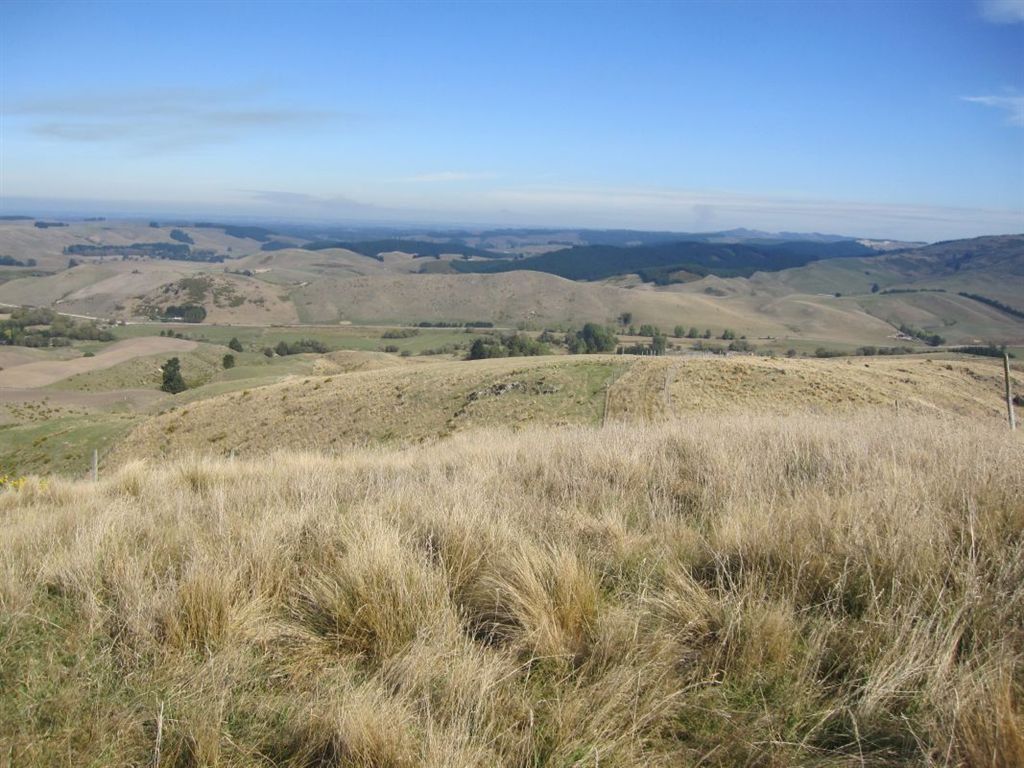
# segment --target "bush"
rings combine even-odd
[[[957,347],[951,350],[959,353],[972,355],[1002,358],[1005,352],[1011,359],[1016,356],[1012,353],[1007,353],[1005,345],[999,346],[990,343],[988,346],[965,346]]]
[[[274,350],[278,355],[283,356],[307,353],[326,353],[328,350],[327,346],[318,340],[310,339],[301,339],[297,341],[289,343],[283,340],[279,341]]]
[[[490,338],[476,338],[471,345],[466,356],[466,360],[472,360],[505,357],[534,356],[538,355],[549,354],[550,350],[547,345],[527,336],[518,334],[512,334],[498,339]]]
[[[930,333],[921,329],[915,328],[906,324],[900,324],[899,329],[900,333],[909,337],[918,339],[931,346],[938,346],[946,343],[946,339],[937,333]]]
[[[193,323],[201,323],[206,317],[207,313],[205,309],[202,305],[192,304],[187,304],[179,306],[173,305],[166,307],[161,318],[166,321],[172,320]]]
[[[162,369],[163,379],[162,378],[161,390],[172,394],[176,394],[186,390],[187,386],[182,378],[180,370],[180,360],[176,357],[172,357],[166,362]]]
[[[275,353],[273,348],[269,347],[264,347],[262,350],[263,355],[269,358],[273,357]]]
[[[400,351],[398,346],[393,344],[384,346],[384,352],[389,353],[397,353]]]
[[[382,338],[387,339],[402,339],[409,338],[419,335],[419,330],[411,328],[408,329],[389,329],[382,334]]]
[[[236,352],[243,352],[243,347],[241,343],[237,337],[233,337],[228,343],[228,347],[232,350]]]
[[[567,334],[565,341],[567,347],[572,354],[584,354],[605,353],[614,351],[617,344],[617,338],[611,330],[595,323],[586,323],[581,331]]]
[[[222,365],[224,369],[230,369],[235,367],[236,362],[235,358],[233,354],[228,353],[223,356],[222,361]]]

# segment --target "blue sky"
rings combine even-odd
[[[0,6],[0,113],[0,205],[6,212],[73,208],[81,211],[243,215],[336,221],[590,226],[706,230],[741,226],[931,240],[1024,229],[1024,1],[981,2],[735,3],[373,3],[5,3]]]

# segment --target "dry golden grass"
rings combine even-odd
[[[281,383],[204,399],[148,420],[115,450],[112,463],[125,458],[189,452],[218,454],[265,454],[277,448],[338,452],[372,442],[415,442],[484,426],[506,425],[599,423],[602,417],[605,385],[634,361],[620,356],[543,357],[413,364],[321,376],[297,377]],[[333,356],[323,359],[325,370],[331,361],[344,359]]]
[[[599,424],[605,421],[659,420],[696,411],[786,413],[813,410],[830,413],[865,408],[900,408],[902,412],[950,412],[995,419],[1003,418],[1001,368],[997,361],[981,358],[946,361],[923,358],[773,359],[749,356],[721,358],[589,355],[499,359],[468,362],[433,362],[333,375],[347,363],[333,355],[322,363],[324,376],[297,377],[281,383],[203,399],[146,421],[116,449],[112,463],[128,458],[189,453],[252,455],[283,448],[335,453],[372,442],[415,442],[482,427],[540,424]],[[349,361],[354,365],[375,363],[364,356]]]
[[[951,416],[859,412],[836,416],[692,416],[665,426],[624,425],[471,432],[415,448],[361,450],[340,458],[281,453],[268,462],[201,458],[127,465],[93,485],[50,478],[0,495],[0,758],[11,765],[430,766],[864,765],[1013,766],[1024,764],[1024,442],[998,426]]]

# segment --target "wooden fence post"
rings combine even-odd
[[[1008,416],[1011,431],[1016,429],[1015,415],[1011,390],[1011,386],[1009,362],[1009,354],[1004,351],[1004,365],[1005,393]]]
[[[92,454],[91,473],[91,478],[94,483],[98,480],[98,450],[94,449]]]

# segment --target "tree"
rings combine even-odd
[[[176,394],[188,389],[181,375],[180,366],[180,361],[176,356],[168,360],[164,365],[162,369],[163,373],[163,378],[161,390],[172,394]]]
[[[675,338],[681,338],[685,336],[686,330],[683,325],[676,325],[673,334]]]
[[[736,336],[734,331],[730,329],[725,329],[721,335],[721,339],[726,340],[735,340]]]
[[[470,346],[466,359],[469,360],[478,360],[501,356],[500,346],[494,342],[488,343],[482,338],[476,338]]]
[[[695,339],[699,337],[700,333],[699,329],[692,325],[689,329],[686,334],[687,338]]]
[[[654,354],[659,356],[665,354],[667,347],[667,339],[666,335],[656,334],[652,336],[652,349]]]
[[[235,358],[233,354],[228,353],[223,356],[222,360],[222,364],[224,369],[232,369],[235,365]]]
[[[880,289],[880,285],[876,282],[871,285],[871,293],[878,293]]]
[[[266,357],[271,358],[274,356],[275,352],[271,347],[264,347],[262,352]]]
[[[625,311],[627,312],[622,312],[619,316],[619,321],[622,326],[629,326],[632,322],[633,316],[632,312]]]
[[[237,338],[238,337],[234,337],[228,342],[228,347],[232,350],[236,352],[243,352],[243,347],[241,343]]]
[[[705,329],[703,336],[704,339],[708,339],[712,338],[712,331],[709,329]]]
[[[611,352],[615,350],[617,343],[615,334],[603,326],[593,323],[586,323],[581,331],[571,334],[567,334],[566,344],[570,352],[574,354],[589,354]]]

